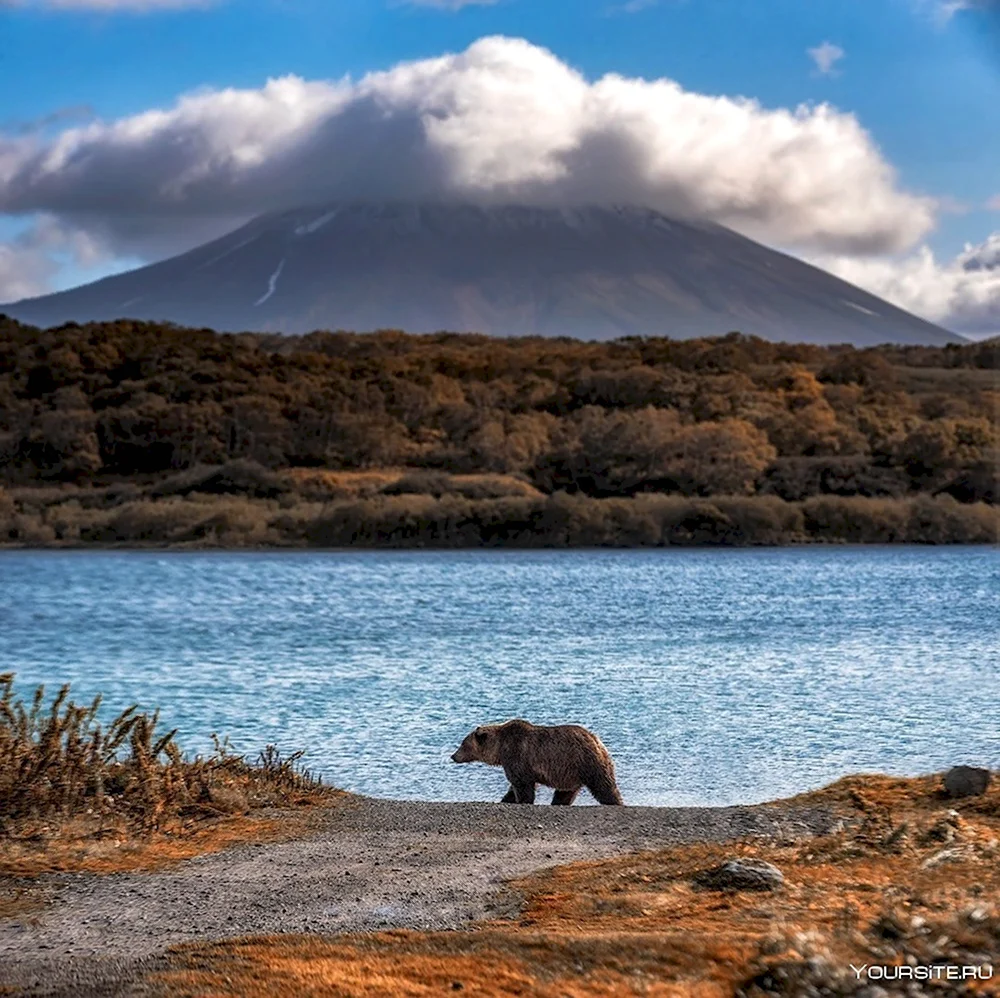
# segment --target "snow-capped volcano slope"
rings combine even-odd
[[[774,340],[866,345],[887,342],[941,344],[962,339],[807,264],[767,248],[718,225],[673,220],[647,209],[590,207],[569,209],[516,206],[487,207],[437,204],[339,204],[263,215],[227,236],[169,260],[64,292],[1,306],[0,311],[36,325],[125,317],[160,320],[230,331],[254,330],[296,333],[322,329],[368,330],[397,327],[413,333],[443,330],[606,339],[629,335],[703,336],[738,331]]]

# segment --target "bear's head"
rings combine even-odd
[[[482,762],[492,765],[500,765],[498,726],[480,726],[466,736],[456,752],[451,757],[452,761],[458,763]]]

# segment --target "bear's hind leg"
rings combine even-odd
[[[513,789],[516,795],[516,802],[520,804],[534,804],[535,800],[535,784],[532,782],[523,782],[519,781],[513,785]]]
[[[517,799],[514,787],[510,786],[507,792],[500,802],[503,803],[516,803]]]
[[[570,790],[556,790],[551,801],[552,805],[562,805],[567,806],[572,805],[578,793],[580,788]]]
[[[587,783],[587,788],[600,805],[623,805],[623,800],[615,782],[604,774],[600,775]]]

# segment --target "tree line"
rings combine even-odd
[[[1000,342],[930,347],[853,348],[774,343],[736,334],[714,339],[637,338],[598,343],[559,339],[492,339],[485,336],[326,333],[297,337],[252,334],[224,335],[165,324],[122,321],[37,329],[0,316],[0,477],[9,497],[46,487],[107,492],[127,481],[149,491],[159,482],[211,468],[253,466],[255,482],[296,469],[354,472],[383,468],[411,469],[429,476],[507,475],[544,498],[563,494],[596,500],[627,500],[651,494],[697,500],[721,497],[771,497],[793,504],[824,497],[911,501],[922,496],[946,497],[963,506],[996,503]],[[282,489],[260,495],[258,485],[231,486],[226,494],[277,502]]]

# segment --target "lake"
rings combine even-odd
[[[271,741],[286,750],[306,748],[308,764],[336,786],[376,796],[434,800],[499,799],[507,788],[501,770],[451,764],[447,758],[473,725],[520,716],[538,723],[582,723],[598,733],[614,755],[626,803],[667,805],[757,802],[817,787],[847,773],[867,770],[913,775],[960,763],[1000,766],[1000,552],[990,548],[841,548],[736,550],[267,553],[0,552],[0,671],[16,671],[20,691],[71,681],[78,701],[104,693],[108,714],[134,702],[155,707],[188,751],[204,751],[214,730],[250,755]]]

